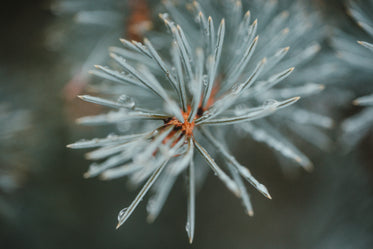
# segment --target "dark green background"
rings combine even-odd
[[[71,151],[65,148],[66,144],[85,137],[97,137],[107,132],[78,126],[67,116],[66,105],[61,96],[62,87],[72,76],[64,54],[47,50],[44,45],[45,30],[57,18],[47,9],[48,1],[9,1],[1,5],[0,72],[1,102],[9,101],[14,108],[30,109],[33,113],[33,129],[28,134],[32,140],[20,138],[20,142],[30,157],[30,168],[27,174],[27,180],[21,188],[11,195],[1,194],[1,198],[6,199],[14,211],[14,217],[0,216],[0,248],[36,248],[40,249],[69,248],[163,248],[202,248],[206,249],[251,248],[282,248],[286,249],[323,248],[373,248],[373,197],[372,193],[373,179],[372,134],[368,137],[351,153],[344,155],[340,153],[337,147],[328,154],[310,148],[304,147],[315,163],[315,172],[309,173],[300,171],[298,176],[293,178],[284,177],[276,160],[269,149],[248,139],[242,140],[234,151],[240,161],[246,165],[269,189],[274,200],[268,201],[248,185],[254,205],[255,216],[251,219],[245,214],[240,202],[211,174],[196,199],[196,232],[194,244],[189,246],[185,230],[186,212],[186,193],[182,178],[178,181],[158,220],[150,225],[146,223],[145,202],[140,205],[132,216],[121,229],[115,230],[117,212],[129,204],[137,192],[128,190],[125,179],[105,182],[95,179],[84,180],[82,176],[90,163],[83,159],[83,151]],[[342,14],[340,1],[328,2],[326,14],[331,18]],[[350,108],[341,110],[340,118],[360,109]]]

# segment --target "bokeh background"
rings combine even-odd
[[[16,145],[14,149],[23,158],[22,184],[12,193],[0,192],[0,197],[7,207],[0,213],[0,248],[36,248],[40,249],[69,248],[206,248],[222,249],[231,248],[305,248],[316,249],[335,248],[368,249],[373,247],[373,134],[368,135],[358,146],[348,153],[343,152],[337,143],[327,154],[307,146],[303,148],[313,160],[316,169],[311,173],[300,171],[290,175],[284,174],[269,148],[244,138],[233,150],[238,159],[252,171],[269,189],[274,200],[267,200],[249,186],[256,216],[250,218],[245,214],[240,202],[212,174],[208,177],[196,199],[196,234],[194,243],[189,245],[185,231],[186,213],[186,193],[184,179],[179,179],[158,219],[150,226],[146,221],[145,205],[140,205],[130,219],[119,230],[115,230],[116,217],[119,210],[130,203],[136,195],[136,191],[128,189],[124,179],[106,182],[95,179],[85,179],[81,177],[90,163],[83,158],[84,151],[70,151],[64,146],[81,138],[98,137],[108,133],[102,128],[89,128],[75,125],[74,118],[97,111],[77,99],[66,99],[64,88],[76,72],[71,65],[79,63],[79,52],[67,53],[68,45],[61,45],[63,49],[55,48],[46,40],[50,31],[66,24],[61,17],[51,11],[49,1],[35,0],[6,1],[0,9],[0,17],[2,29],[0,43],[0,102],[8,103],[11,108],[31,111],[30,125],[23,134],[14,138]],[[341,1],[318,1],[323,8],[327,20],[335,26],[348,21]],[[359,111],[359,108],[346,105],[334,117],[338,121]],[[79,36],[67,37],[66,43],[72,46],[79,41]],[[330,133],[333,140],[338,141],[338,127]],[[73,31],[84,37],[84,32],[78,29]],[[6,157],[1,150],[0,157]]]

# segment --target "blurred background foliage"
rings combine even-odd
[[[305,149],[315,163],[315,170],[311,173],[300,171],[295,175],[285,176],[269,149],[248,139],[244,139],[232,149],[239,160],[249,167],[270,190],[273,200],[267,200],[255,191],[251,191],[255,213],[251,219],[243,211],[240,201],[230,194],[216,178],[210,175],[197,196],[196,211],[196,234],[194,243],[190,246],[185,232],[186,208],[186,194],[183,179],[179,179],[158,219],[152,225],[146,224],[145,205],[141,205],[122,228],[115,230],[117,212],[134,198],[136,191],[129,190],[124,179],[106,182],[95,179],[84,179],[82,175],[90,164],[83,157],[81,151],[70,151],[64,146],[83,137],[98,137],[107,133],[103,130],[78,126],[73,121],[77,117],[95,110],[88,110],[84,103],[78,100],[67,101],[63,96],[64,85],[72,78],[71,66],[76,58],[59,50],[54,50],[45,45],[46,30],[59,18],[51,13],[49,1],[36,0],[32,1],[7,1],[1,8],[0,18],[3,30],[0,42],[0,92],[1,102],[7,102],[11,108],[29,110],[32,114],[31,126],[23,136],[17,137],[19,151],[25,153],[27,168],[22,185],[12,193],[0,192],[1,198],[10,207],[0,214],[0,248],[38,248],[42,249],[65,248],[223,248],[351,248],[367,249],[373,247],[373,154],[373,138],[372,133],[350,153],[342,153],[337,145],[328,153],[322,153],[310,147]],[[337,25],[348,22],[341,1],[319,1],[328,20]],[[358,107],[345,105],[336,119],[341,119],[359,111]],[[333,139],[339,134],[336,130]]]

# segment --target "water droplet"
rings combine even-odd
[[[190,234],[190,225],[189,220],[186,224],[186,228],[185,226],[186,231],[188,234],[189,236]]]
[[[264,100],[263,106],[272,106],[276,104],[278,102],[276,100],[270,99],[265,101]]]
[[[243,114],[247,113],[247,111],[248,107],[244,105],[239,105],[235,107],[234,111],[235,115],[245,115]]]
[[[241,92],[244,86],[244,84],[237,84],[232,87],[232,92],[233,94],[237,94]]]
[[[208,110],[204,111],[203,115],[203,119],[208,118],[209,118],[213,115],[215,110],[213,109]]]
[[[128,208],[126,208],[122,209],[119,213],[117,219],[118,217],[118,222],[120,222],[126,214]]]
[[[202,81],[204,86],[207,86],[208,84],[208,77],[205,73],[205,75],[203,75],[203,80]]]
[[[124,95],[120,95],[117,101],[119,103],[123,106],[123,107],[132,109],[135,105],[135,101],[133,100],[134,99],[128,96],[123,94]]]

